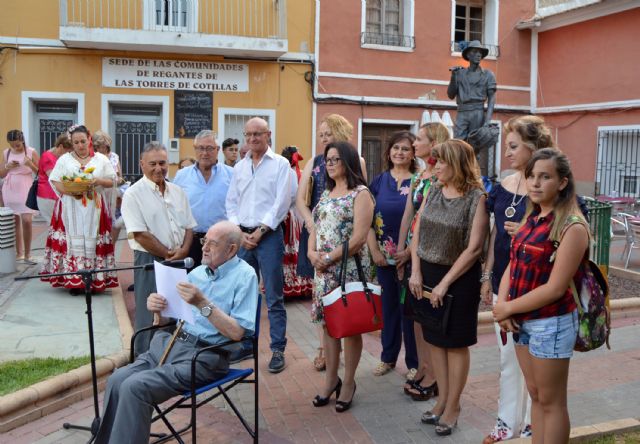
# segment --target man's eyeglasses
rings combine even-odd
[[[208,146],[195,146],[195,150],[199,152],[210,152],[208,153],[214,152],[217,148],[216,146],[210,145]]]
[[[258,132],[244,132],[243,134],[245,138],[249,139],[253,137],[259,137],[264,134],[268,133],[268,131],[262,131]]]
[[[204,247],[211,248],[212,245],[216,247],[219,245],[219,242],[215,240],[211,239],[201,238],[200,240],[200,244]]]
[[[335,165],[339,164],[337,163],[341,160],[339,157],[336,157],[332,158],[326,158],[325,161],[326,164],[331,166]]]

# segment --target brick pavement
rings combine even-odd
[[[357,374],[358,389],[352,410],[338,415],[331,406],[315,409],[310,402],[321,386],[323,374],[314,371],[311,361],[315,353],[316,339],[308,319],[308,301],[290,301],[287,305],[290,323],[286,371],[273,376],[264,370],[270,356],[268,348],[268,324],[264,311],[260,355],[260,409],[261,443],[331,443],[335,442],[380,443],[440,442],[445,443],[479,443],[491,426],[497,404],[498,354],[493,335],[481,335],[478,345],[472,348],[472,369],[462,400],[462,411],[458,428],[450,438],[437,438],[432,427],[419,424],[420,413],[432,406],[433,402],[413,402],[401,392],[403,370],[399,369],[382,377],[374,377],[370,374],[376,364],[380,348],[375,334],[367,335],[362,360]],[[600,350],[584,354],[576,354],[571,366],[569,393],[570,413],[573,427],[632,417],[640,418],[640,335],[640,318],[616,321],[612,341],[612,351]],[[87,432],[62,430],[61,425],[65,420],[88,425],[93,415],[90,399],[86,399],[67,408],[0,436],[0,442],[25,443],[84,443],[88,436]],[[201,443],[250,442],[244,430],[221,400],[200,410],[198,435]],[[250,387],[242,387],[232,396],[240,402],[241,409],[253,421]],[[155,425],[154,430],[163,431],[163,425]]]
[[[402,393],[403,374],[406,370],[400,356],[396,370],[382,377],[375,377],[371,375],[381,353],[378,334],[365,335],[363,353],[357,376],[358,388],[352,409],[342,414],[335,413],[332,402],[328,407],[314,408],[310,402],[321,386],[323,374],[313,370],[312,361],[317,345],[315,330],[309,322],[309,300],[292,300],[287,302],[288,325],[287,370],[277,375],[268,374],[266,367],[270,354],[268,347],[269,334],[265,311],[263,311],[260,350],[260,429],[261,443],[326,443],[343,442],[366,443],[479,443],[492,426],[497,405],[498,370],[498,352],[494,334],[480,335],[478,344],[471,349],[471,371],[463,397],[459,426],[449,438],[436,437],[433,427],[420,424],[420,414],[432,406],[433,402],[414,402]],[[640,318],[615,320],[611,351],[603,350],[575,355],[571,365],[569,385],[569,407],[573,427],[582,426],[625,418],[640,418]],[[23,443],[57,443],[72,444],[86,442],[89,436],[87,432],[62,430],[62,422],[89,424],[93,416],[91,399],[86,399],[0,436],[0,442]],[[223,443],[250,442],[248,435],[223,401],[217,401],[212,405],[201,408],[199,414],[198,441],[205,443]],[[251,387],[242,386],[231,395],[252,423],[253,417]],[[119,260],[130,261],[127,250],[120,245]],[[131,282],[130,276],[120,275],[123,288]],[[164,431],[162,425],[154,425],[155,431]],[[179,422],[186,412],[176,412]]]

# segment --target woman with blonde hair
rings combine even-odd
[[[572,280],[579,293],[582,279],[580,263],[589,256],[589,227],[577,204],[574,180],[567,157],[555,148],[544,148],[535,152],[525,168],[525,175],[529,202],[522,222],[511,243],[509,261],[500,283],[497,301],[493,309],[494,318],[504,332],[513,333],[517,358],[523,373],[532,402],[532,443],[564,443],[569,441],[570,423],[567,405],[567,386],[570,360],[576,340],[578,325],[577,307],[570,284]]]
[[[394,257],[399,280],[403,280],[404,276],[409,274],[410,270],[411,251],[410,247],[415,221],[415,216],[431,186],[436,180],[434,176],[434,167],[436,160],[432,155],[432,151],[435,146],[450,139],[449,129],[439,121],[422,125],[418,131],[416,138],[413,144],[416,158],[421,160],[426,167],[412,175],[409,194],[411,198],[407,199],[399,234],[398,250]],[[425,401],[437,395],[437,386],[434,375],[428,346],[422,335],[422,330],[420,322],[414,322],[413,326],[418,364],[417,368],[410,368],[404,387],[404,393],[412,397],[416,401]],[[406,297],[412,297],[404,287],[401,294],[401,300],[404,304],[405,312],[408,316],[412,315],[410,308],[410,301]]]
[[[313,210],[319,201],[326,188],[326,168],[324,152],[330,143],[339,142],[346,142],[351,139],[353,132],[353,127],[347,119],[337,114],[329,114],[322,119],[319,126],[318,138],[320,143],[319,150],[322,154],[317,155],[312,162],[307,162],[302,172],[296,197],[296,208],[305,222],[300,234],[298,255],[297,274],[304,278],[314,278],[314,268],[307,256],[309,236],[315,236],[315,227],[312,215]],[[322,342],[323,335],[322,330],[318,329],[320,344],[318,348],[318,354],[314,359],[313,363],[316,370],[321,371],[325,370],[326,364]],[[364,159],[360,158],[360,165],[363,177],[367,181]],[[309,203],[307,197],[310,193]]]
[[[509,261],[509,247],[511,243],[511,236],[520,224],[527,204],[526,182],[524,175],[527,164],[535,152],[542,148],[554,146],[550,129],[540,117],[529,115],[511,118],[504,126],[505,140],[505,157],[514,173],[504,178],[500,183],[493,187],[487,201],[487,210],[494,215],[494,226],[491,232],[488,251],[481,279],[481,294],[484,302],[488,304],[496,302],[500,280]],[[497,417],[494,428],[482,443],[489,444],[510,439],[516,436],[525,437],[531,436],[530,417],[531,402],[527,395],[523,375],[517,362],[512,334],[501,332],[499,325],[495,324],[500,354],[500,380]]]
[[[451,140],[434,147],[433,154],[437,161],[434,170],[439,183],[430,190],[420,209],[412,242],[412,271],[408,287],[418,300],[426,296],[431,304],[426,305],[422,323],[423,336],[429,345],[439,393],[437,404],[422,415],[421,422],[436,425],[436,433],[441,436],[450,435],[457,423],[460,412],[460,398],[466,382],[470,365],[469,347],[477,342],[477,315],[480,298],[480,257],[488,230],[489,220],[485,204],[486,198],[480,175],[480,170],[472,146],[460,140]]]

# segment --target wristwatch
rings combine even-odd
[[[269,228],[265,226],[260,226],[259,230],[262,235],[263,235],[269,231]]]
[[[331,264],[332,262],[332,261],[329,254],[328,253],[324,255],[323,260],[324,260],[326,264]]]
[[[200,309],[200,312],[203,317],[208,318],[211,314],[214,306],[213,304],[209,304],[207,305],[206,305]]]

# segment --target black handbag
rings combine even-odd
[[[33,182],[29,190],[25,204],[27,207],[31,209],[36,211],[39,210],[37,202],[38,179],[38,177],[36,177]]]
[[[424,330],[439,334],[446,334],[449,322],[453,300],[453,296],[449,294],[445,295],[442,305],[436,308],[431,305],[431,301],[425,296],[419,300],[409,292],[405,304],[405,313],[411,319],[421,324]],[[434,289],[423,284],[423,292],[430,292]]]

